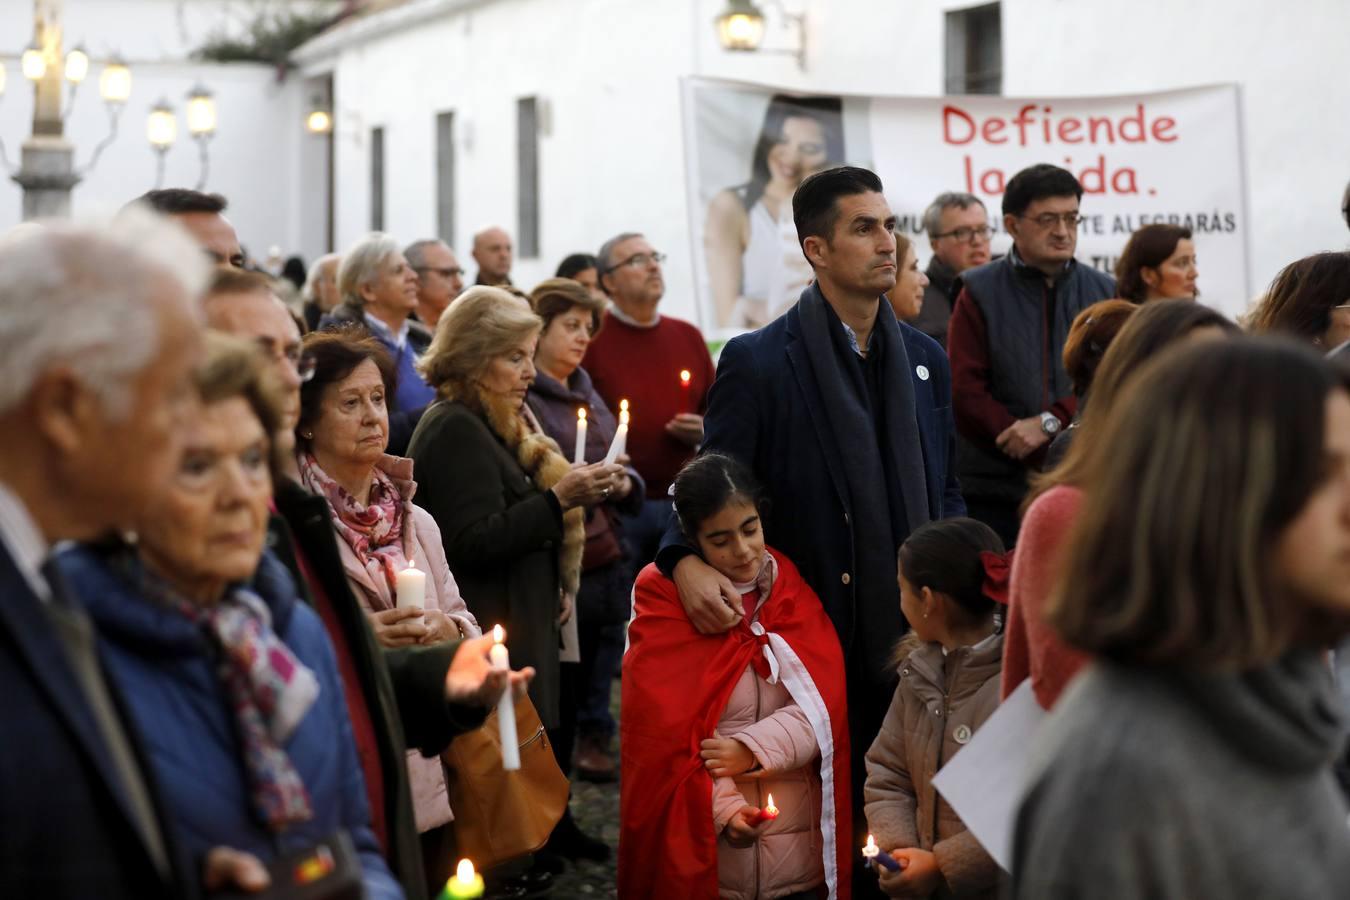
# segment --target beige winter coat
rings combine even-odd
[[[416,485],[411,480],[412,460],[386,455],[378,465],[396,484],[403,496],[405,511],[404,527],[413,531],[411,564],[426,574],[426,607],[439,609],[458,625],[463,637],[481,636],[481,628],[466,606],[447,563],[439,529],[431,514],[410,502]],[[407,754],[410,785],[418,833],[446,824],[453,819],[440,757],[428,758],[411,749]],[[394,608],[395,597],[386,580],[372,578],[346,541],[339,534],[337,541],[346,577],[357,599],[369,612]]]
[[[865,812],[869,828],[882,850],[916,847],[932,851],[947,884],[935,897],[997,898],[1000,870],[932,785],[933,777],[968,741],[999,704],[1002,634],[996,634],[972,647],[960,648],[946,655],[939,644],[919,642],[912,634],[906,641],[909,651],[900,664],[900,681],[882,728],[866,755]]]
[[[824,883],[823,840],[820,829],[822,803],[818,744],[809,721],[781,683],[771,685],[748,666],[735,686],[716,729],[717,736],[734,738],[749,747],[759,768],[736,778],[715,778],[713,786],[713,813],[718,842],[719,897],[737,900],[778,897],[810,889]],[[771,792],[780,815],[767,826],[752,848],[733,848],[722,833],[728,820],[745,804],[763,809]],[[769,566],[769,585],[777,566]]]

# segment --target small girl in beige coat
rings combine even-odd
[[[914,531],[898,554],[901,607],[912,629],[896,649],[901,679],[881,730],[866,756],[865,815],[878,846],[902,864],[899,872],[879,868],[880,886],[890,897],[995,898],[998,890],[999,868],[932,785],[933,777],[967,742],[999,704],[1002,640],[998,603],[1006,603],[1007,563],[1000,538],[986,525],[966,517],[935,522]]]

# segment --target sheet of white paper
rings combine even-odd
[[[933,780],[934,785],[993,859],[1004,869],[1010,871],[1013,843],[1014,818],[1027,781],[1029,757],[1036,733],[1046,715],[1037,703],[1030,681],[1026,679],[976,731],[971,741],[942,768]]]

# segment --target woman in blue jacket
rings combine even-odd
[[[279,410],[251,347],[222,338],[214,342],[195,380],[200,402],[180,428],[185,444],[179,468],[139,530],[139,547],[83,548],[62,554],[63,573],[98,625],[101,658],[129,706],[183,852],[189,853],[198,872],[211,848],[229,847],[266,861],[311,846],[340,830],[347,831],[358,853],[367,894],[373,900],[401,900],[403,892],[388,871],[372,829],[364,784],[333,649],[316,614],[299,601],[285,567],[263,551],[271,486],[269,463]]]

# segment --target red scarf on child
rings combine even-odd
[[[650,564],[641,572],[634,589],[634,616],[629,632],[630,645],[623,661],[621,727],[621,819],[618,878],[618,896],[659,900],[698,900],[718,897],[717,837],[714,833],[711,778],[700,757],[700,742],[712,736],[735,686],[748,665],[763,673],[768,667],[765,649],[772,653],[785,688],[811,721],[821,748],[822,816],[826,881],[832,899],[849,900],[852,856],[848,727],[843,656],[832,625],[819,600],[787,558],[770,549],[778,565],[778,577],[758,612],[759,635],[746,620],[725,634],[699,635],[685,614],[675,585]]]

